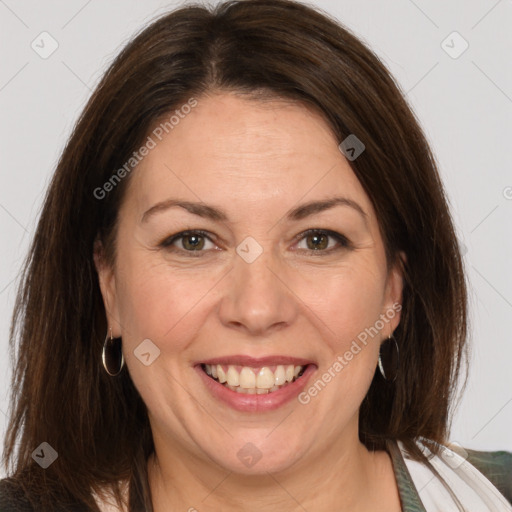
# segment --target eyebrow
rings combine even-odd
[[[228,215],[223,210],[206,204],[201,202],[193,202],[174,199],[168,199],[154,205],[145,212],[142,217],[141,222],[147,222],[149,218],[156,214],[167,210],[174,207],[180,207],[195,215],[217,221],[229,222]],[[342,197],[334,197],[329,199],[312,201],[301,205],[293,209],[286,213],[285,218],[290,221],[298,221],[314,214],[319,213],[337,206],[346,206],[351,208],[358,212],[363,218],[366,224],[368,215],[358,203],[348,198]]]

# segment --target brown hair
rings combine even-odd
[[[105,312],[92,255],[96,237],[102,240],[110,263],[115,263],[115,233],[117,214],[129,174],[101,200],[94,194],[139,148],[159,119],[191,99],[216,90],[252,95],[261,92],[313,107],[323,115],[340,142],[353,133],[366,145],[365,152],[350,164],[375,207],[386,251],[388,267],[396,262],[399,250],[405,253],[402,321],[394,333],[401,353],[397,380],[389,385],[377,372],[360,410],[360,439],[370,449],[384,449],[386,440],[401,440],[416,460],[422,457],[413,440],[422,437],[446,444],[456,383],[465,351],[467,312],[466,284],[458,244],[443,188],[430,148],[401,91],[379,59],[354,35],[324,14],[305,5],[286,0],[231,0],[210,9],[198,5],[183,7],[156,20],[124,48],[103,77],[77,123],[52,178],[22,276],[11,327],[14,370],[9,424],[4,449],[4,465],[43,511],[58,503],[82,502],[97,512],[91,492],[109,486],[121,501],[120,480],[130,481],[136,496],[130,510],[142,503],[151,510],[145,462],[154,448],[146,409],[126,370],[114,378],[108,376],[101,365],[101,351],[107,329]],[[46,440],[60,455],[46,471],[33,462],[31,452]]]

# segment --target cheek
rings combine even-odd
[[[316,317],[320,319],[321,338],[324,343],[319,373],[301,395],[301,404],[312,404],[320,414],[326,414],[328,426],[337,432],[353,418],[357,417],[357,413],[374,377],[379,345],[382,335],[376,326],[381,314],[384,294],[385,276],[367,261],[366,264],[349,267],[321,280],[318,275],[313,287],[313,280],[302,289],[303,296],[309,296],[307,303]]]
[[[198,329],[201,323],[197,317],[201,309],[201,301],[213,287],[216,281],[211,274],[182,270],[171,269],[164,263],[154,264],[148,255],[135,255],[125,258],[116,279],[120,314],[124,336],[129,344],[134,345],[147,338],[152,339],[159,346],[166,340],[166,352],[177,352],[183,349],[192,335],[193,331]],[[167,343],[172,338],[172,344]]]
[[[298,295],[312,312],[321,320],[320,324],[333,351],[338,353],[347,349],[353,339],[357,338],[360,333],[374,326],[380,315],[383,302],[385,279],[374,261],[362,261],[356,265],[341,267],[334,270],[318,272],[305,276],[303,272],[300,279],[297,283]]]

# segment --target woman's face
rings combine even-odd
[[[263,103],[225,93],[198,98],[198,104],[159,140],[134,170],[120,211],[115,268],[98,265],[109,324],[115,336],[122,336],[124,357],[131,376],[148,409],[157,453],[167,450],[202,465],[217,465],[238,473],[275,472],[314,464],[338,449],[358,443],[358,410],[374,376],[380,344],[398,325],[402,280],[397,269],[387,274],[384,248],[373,207],[322,117],[304,107],[275,101]],[[326,201],[343,198],[327,207]]]

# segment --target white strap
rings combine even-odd
[[[505,498],[488,479],[462,456],[447,447],[441,447],[440,456],[433,456],[427,446],[420,442],[418,444],[425,454],[430,457],[430,464],[440,474],[441,480],[428,465],[409,459],[402,443],[398,442],[402,455],[425,508],[427,512],[512,512],[512,507]],[[444,479],[446,486],[442,484]],[[450,489],[454,497],[446,487]]]

